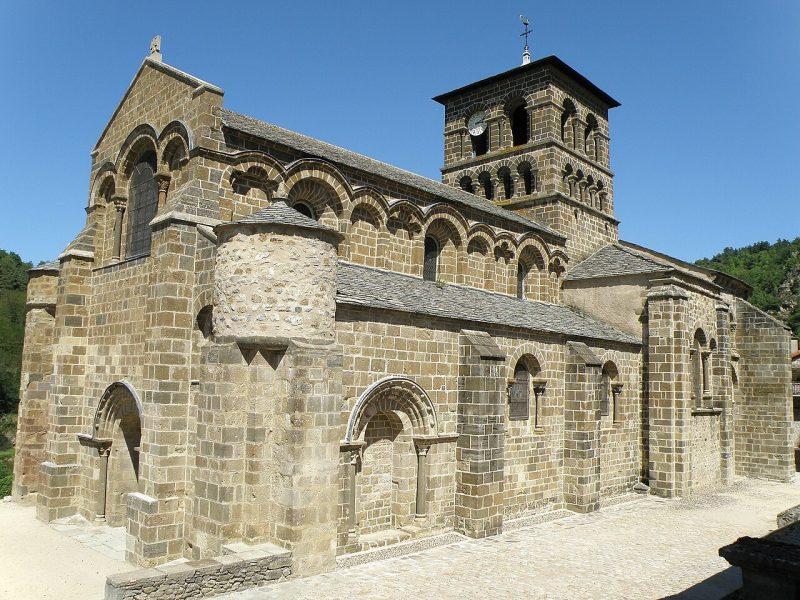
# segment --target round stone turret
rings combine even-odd
[[[308,340],[319,339],[332,340],[334,336],[337,256],[336,247],[343,237],[339,232],[329,228],[289,207],[281,198],[264,209],[236,222],[218,225],[214,228],[218,239],[214,288],[213,329],[216,336],[243,340],[277,338]]]

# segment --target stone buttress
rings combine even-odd
[[[21,370],[20,396],[12,493],[15,497],[20,498],[39,491],[42,477],[40,464],[45,461],[45,446],[48,423],[48,409],[47,400],[51,382],[54,337],[54,321],[58,275],[58,263],[49,263],[29,270],[27,293],[24,342]]]
[[[198,559],[220,554],[222,544],[238,539],[249,544],[270,542],[293,552],[293,572],[304,575],[331,570],[335,561],[339,446],[339,405],[342,381],[342,351],[334,342],[337,246],[341,239],[340,234],[296,212],[279,199],[269,207],[239,221],[216,226],[218,241],[214,287],[213,334],[202,350],[202,374],[197,413],[197,452],[194,474],[195,500],[191,552]]]

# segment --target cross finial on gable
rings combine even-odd
[[[161,62],[162,61],[161,46],[161,35],[157,35],[152,38],[150,45],[150,53],[149,58]]]

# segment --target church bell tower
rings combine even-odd
[[[557,57],[549,56],[481,80],[435,97],[445,108],[443,182],[478,195],[554,229],[567,236],[567,252],[573,265],[603,246],[618,241],[618,221],[614,218],[613,174],[610,170],[608,112],[619,103]]]

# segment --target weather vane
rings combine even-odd
[[[524,65],[530,63],[530,55],[528,43],[528,37],[531,32],[529,28],[529,20],[524,16],[520,14],[519,18],[524,27],[524,32],[519,35],[525,38],[525,44],[523,54],[522,64]]]

